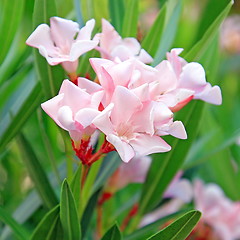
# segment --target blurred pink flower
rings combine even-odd
[[[78,64],[78,58],[83,54],[95,48],[98,44],[98,40],[96,37],[91,41],[91,34],[95,24],[95,20],[93,19],[89,20],[83,28],[79,29],[78,23],[65,19],[58,17],[51,17],[50,20],[50,27],[46,24],[42,24],[38,26],[35,30],[29,37],[26,42],[30,46],[38,48],[41,55],[46,58],[46,59],[50,65],[56,65],[61,63],[64,69],[69,73],[73,73],[76,71]]]
[[[126,60],[130,58],[134,57],[141,61],[145,63],[151,63],[153,60],[151,56],[143,49],[141,49],[141,45],[140,44],[135,38],[131,37],[126,38],[122,39],[121,37],[111,24],[106,20],[102,18],[102,33],[100,33],[100,47],[95,48],[100,51],[102,59],[103,58],[104,58],[112,60],[119,59],[122,61]]]
[[[152,153],[169,151],[171,148],[163,139],[156,135],[154,135],[154,120],[152,117],[152,108],[151,104],[143,104],[137,96],[127,88],[121,86],[117,86],[113,94],[112,100],[110,104],[93,120],[93,124],[106,135],[107,141],[111,143],[115,148],[124,162],[129,162],[134,157],[139,155],[144,156]]]
[[[227,198],[221,188],[217,185],[212,183],[204,185],[201,180],[196,180],[194,183],[194,200],[196,209],[202,212],[202,217],[200,221],[204,222],[204,223],[209,225],[215,232],[219,239],[224,240],[235,240],[240,238],[240,202],[234,202]]]
[[[135,157],[128,163],[122,162],[118,169],[116,170],[109,180],[107,184],[106,191],[109,192],[114,193],[114,192],[123,188],[129,184],[132,183],[142,183],[144,182],[149,168],[151,163],[151,158],[148,156],[144,156],[142,157]]]
[[[89,138],[93,134],[96,129],[92,124],[92,120],[99,114],[98,108],[103,95],[103,91],[97,91],[90,94],[84,89],[82,89],[74,84],[68,80],[64,80],[58,95],[51,99],[41,104],[43,109],[60,127],[69,132],[70,135],[74,142],[80,143],[81,138]],[[96,84],[96,90],[100,87]]]

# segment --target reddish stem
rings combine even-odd
[[[132,218],[137,214],[138,210],[138,204],[135,204],[131,209],[128,214],[123,221],[121,226],[121,230],[124,231],[127,226]]]

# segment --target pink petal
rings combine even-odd
[[[91,96],[83,90],[68,80],[64,80],[62,84],[60,89],[59,94],[64,93],[64,97],[62,103],[64,105],[71,106],[73,113],[74,114],[80,109],[85,107],[91,103]]]
[[[114,104],[109,104],[101,113],[94,118],[92,122],[96,127],[97,128],[101,131],[106,135],[112,134],[116,132],[115,131],[113,127],[112,122],[111,123],[110,118],[111,112],[114,106]]]
[[[89,51],[95,48],[98,44],[98,42],[97,41],[87,40],[78,40],[72,44],[71,49],[69,55],[69,59],[70,61],[74,61],[78,59],[80,56]]]
[[[174,121],[171,125],[169,131],[168,131],[170,135],[171,135],[178,138],[183,139],[187,139],[187,134],[184,126],[182,122],[180,121]]]
[[[138,60],[146,64],[152,63],[153,61],[153,59],[149,53],[143,49],[141,49],[138,57],[137,58]]]
[[[79,26],[76,22],[58,17],[52,17],[51,19],[50,17],[51,36],[57,47],[61,48],[61,50],[67,53],[69,52],[71,46],[75,36],[78,32],[79,30]]]
[[[139,51],[140,53],[141,46],[139,42],[134,38],[132,37],[127,37],[129,38],[125,38],[122,40],[122,44],[126,47],[131,51],[133,55],[138,55]]]
[[[81,28],[78,34],[77,39],[78,40],[89,40],[91,39],[91,35],[95,24],[95,20],[94,19],[90,19],[92,20],[87,21],[85,26]]]
[[[135,112],[141,109],[142,105],[141,101],[139,99],[136,95],[126,88],[121,86],[117,86],[114,93],[112,99],[113,104],[114,102],[114,107],[112,111],[111,117],[111,121],[112,121],[114,125],[119,125],[120,123],[124,123],[129,121],[129,120]]]
[[[50,35],[50,30],[49,26],[45,24],[40,24],[35,30],[28,38],[26,42],[27,45],[37,48],[41,48],[42,49],[42,53],[46,56],[50,55],[52,56],[57,54],[57,52]]]
[[[73,62],[67,61],[63,61],[65,59],[62,59],[62,67],[63,67],[66,72],[71,73],[75,73],[77,69],[78,65],[78,59]],[[51,61],[55,60],[56,59],[52,59]]]
[[[60,107],[57,114],[57,118],[58,120],[65,130],[75,130],[75,126],[74,123],[75,125],[73,118],[73,114],[71,108],[68,106],[64,106]]]
[[[85,78],[79,77],[78,80],[78,86],[83,89],[86,90],[87,93],[92,94],[95,92],[102,90],[102,89],[101,85],[98,84],[90,80]]]
[[[82,108],[84,109],[80,109],[75,116],[75,120],[83,126],[83,128],[85,128],[91,125],[94,118],[96,118],[99,114],[100,112],[98,110],[90,108]]]
[[[157,136],[152,136],[145,134],[140,134],[135,137],[135,138],[130,140],[130,144],[133,148],[136,153],[142,156],[143,156],[154,153],[162,152],[166,152],[171,150],[171,146],[170,146],[161,138]]]
[[[123,141],[118,137],[116,135],[110,134],[111,135],[107,135],[107,141],[108,141],[115,147],[121,158],[124,162],[128,162],[133,158],[135,154],[133,148],[127,143]]]
[[[60,127],[66,130],[58,120],[58,116],[57,118],[58,112],[58,108],[62,106],[61,104],[63,97],[64,99],[64,94],[62,93],[47,101],[41,104],[42,109],[57,123]]]

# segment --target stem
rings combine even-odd
[[[83,189],[86,179],[88,173],[90,168],[90,165],[82,165],[82,172],[81,185],[81,189]]]
[[[135,204],[131,209],[128,214],[123,221],[121,227],[121,229],[123,232],[128,225],[131,219],[137,214],[138,208],[138,204]]]

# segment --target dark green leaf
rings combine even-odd
[[[212,22],[206,30],[205,32],[204,30],[204,34],[202,37],[193,47],[184,57],[187,60],[194,60],[192,59],[198,60],[202,57],[209,45],[213,40],[216,35],[220,25],[224,19],[227,15],[233,3],[232,1],[224,1],[225,3],[227,2],[228,4],[224,4],[222,11],[219,14],[215,19],[212,19]]]
[[[23,226],[19,225],[11,216],[10,214],[5,211],[1,206],[0,209],[0,220],[6,224],[10,226],[18,240],[24,240],[29,239],[29,235],[28,233]]]
[[[57,205],[58,203],[57,199],[54,192],[44,171],[37,157],[30,144],[24,136],[25,135],[21,134],[18,137],[18,143],[23,156],[23,161],[28,171],[30,176],[33,181],[38,192],[43,202],[49,209]]]
[[[63,237],[61,226],[59,220],[59,205],[56,206],[56,207],[51,210],[45,215],[36,228],[33,233],[31,237],[31,240],[43,240],[41,239],[48,240],[54,240],[58,239],[59,240],[63,239],[62,235]]]
[[[168,240],[184,240],[190,233],[199,220],[201,216],[201,213],[198,211],[194,210],[187,213],[162,230],[148,239],[149,240],[157,240],[161,239]]]
[[[102,238],[101,240],[121,240],[122,238],[121,233],[119,229],[117,224],[114,224],[105,234]]]
[[[122,20],[124,17],[124,10],[125,12],[124,5],[124,1],[122,0],[109,0],[109,11],[112,25],[114,26],[117,32],[121,35],[122,29],[122,25],[123,21]]]
[[[80,202],[81,186],[81,178],[82,168],[82,164],[80,164],[75,173],[70,185],[76,205],[76,206],[79,211],[80,206]]]
[[[61,191],[60,208],[60,217],[64,233],[64,239],[69,240],[79,240],[81,236],[80,225],[79,219],[78,215],[75,201],[71,190],[68,184],[66,178],[63,182]]]
[[[137,33],[138,22],[139,6],[139,0],[127,0],[126,9],[123,22],[122,33],[122,37],[136,37]]]

